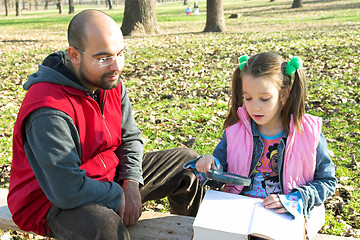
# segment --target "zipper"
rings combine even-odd
[[[103,117],[103,120],[105,118],[104,115],[103,110],[104,112],[105,98],[106,91],[104,90],[102,101],[102,103],[100,107],[101,113]]]
[[[100,105],[100,109],[102,117],[103,122],[106,129],[108,133],[110,139],[110,143],[109,146],[112,146],[112,136],[108,127],[105,120],[104,111],[105,99],[106,101],[105,94],[108,93],[104,90],[102,101],[102,104]]]
[[[107,146],[111,146],[112,144],[112,136],[108,127],[105,121],[104,110],[105,100],[106,102],[105,94],[107,93],[105,89],[104,91],[101,105],[95,100],[91,97],[91,93],[87,90],[85,91],[88,98],[89,97],[90,97],[89,101],[94,101],[98,107],[96,110],[101,117],[104,125],[109,136],[110,142],[111,143]],[[104,163],[103,159],[101,159],[102,163],[106,166]],[[76,95],[82,96],[84,95],[77,94],[73,94]]]
[[[110,141],[109,147],[110,146],[112,145],[112,136],[107,125],[105,121],[105,117],[103,115],[103,119],[102,117],[104,125],[109,135]]]
[[[108,173],[106,164],[105,163],[102,157],[100,156],[102,155],[98,155],[99,158],[102,163],[105,170],[105,174],[107,174]]]

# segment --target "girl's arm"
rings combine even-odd
[[[337,182],[335,175],[335,167],[329,156],[328,152],[327,143],[325,137],[321,132],[320,137],[319,144],[317,148],[316,163],[316,167],[314,176],[314,180],[306,185],[297,187],[292,190],[292,192],[299,191],[299,192],[304,203],[304,212],[305,216],[309,216],[309,212],[316,206],[320,205],[329,197],[334,193],[336,188]]]
[[[223,167],[223,171],[227,172],[227,146],[226,129],[224,132],[221,140],[216,147],[213,153],[213,156],[217,158],[222,166]]]
[[[220,163],[220,165],[224,168],[221,170],[226,171],[225,166],[226,168],[226,155],[227,149],[226,151],[227,146],[226,137],[226,133],[225,131],[221,140],[216,147],[214,151],[213,155],[204,155],[200,158],[197,161],[195,165],[197,171],[204,173],[213,168],[214,168],[214,157],[218,159]]]

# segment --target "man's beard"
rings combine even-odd
[[[101,78],[100,85],[102,86],[97,86],[103,89],[105,89],[109,90],[118,86],[121,76],[120,73],[118,76],[116,81],[108,81],[107,82],[106,77],[114,75],[115,72],[111,72],[113,73],[106,73],[101,76]]]
[[[83,68],[81,64],[79,70],[80,78],[81,78],[83,83],[86,83],[96,87],[96,88],[107,89],[107,90],[112,89],[118,86],[121,76],[118,72],[111,72],[105,73],[102,75],[101,75],[100,79],[94,79],[90,80],[90,78],[86,77],[90,74],[87,72],[83,71]],[[119,74],[117,80],[113,81],[106,80],[107,77],[109,76],[116,75],[114,74]]]

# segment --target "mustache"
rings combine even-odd
[[[121,73],[122,72],[117,71],[113,71],[113,72],[104,73],[103,76],[104,77],[112,76],[117,75],[119,75],[120,77]]]

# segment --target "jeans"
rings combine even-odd
[[[199,156],[194,150],[186,148],[176,148],[157,152],[145,153],[143,159],[143,171],[144,185],[139,187],[143,203],[147,201],[160,199],[167,196],[170,204],[170,213],[191,216],[195,216],[205,191],[200,185],[194,174],[191,171],[183,169],[183,164]],[[47,216],[47,220],[51,236],[57,239],[74,239],[78,240],[103,239],[109,240],[124,239],[130,239],[130,235],[119,216],[113,210],[101,205],[94,203],[89,203],[73,209],[62,209],[58,208],[53,205],[49,210]]]

